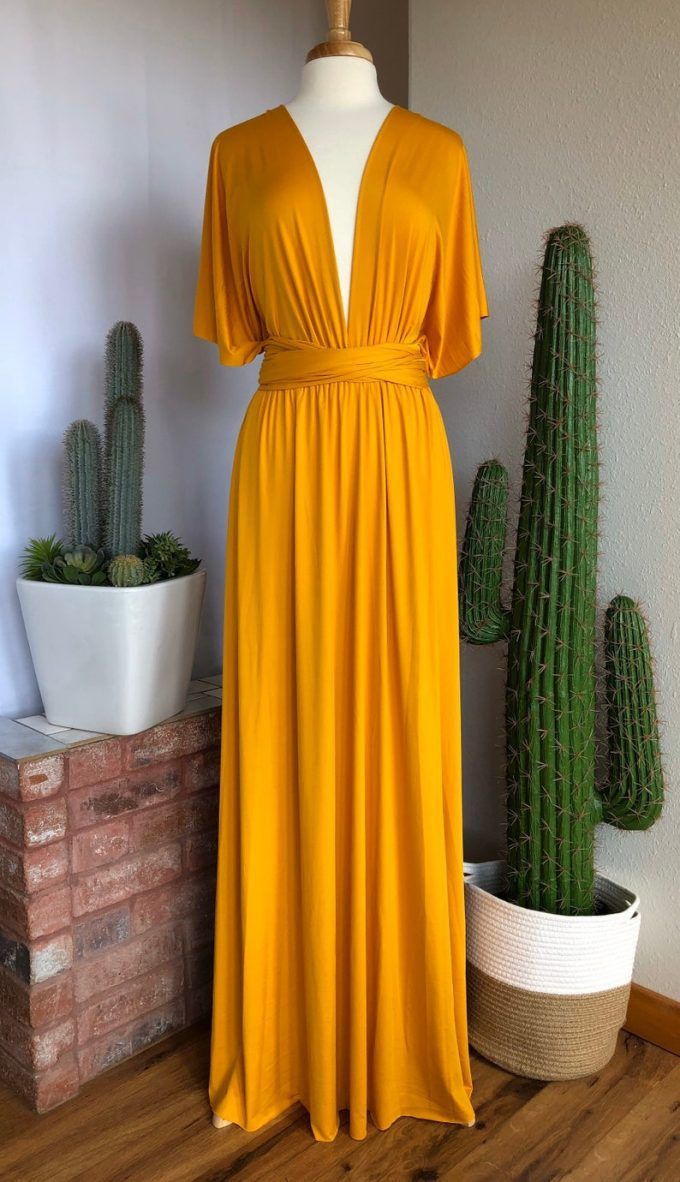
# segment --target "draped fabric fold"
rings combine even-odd
[[[259,388],[283,389],[332,381],[346,380],[350,381],[375,380],[398,382],[404,385],[428,386],[426,364],[418,342],[385,342],[368,345],[336,348],[313,345],[305,341],[296,341],[278,337],[265,340],[265,355],[259,371]]]

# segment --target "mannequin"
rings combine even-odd
[[[294,98],[285,105],[306,142],[317,168],[326,200],[346,321],[348,317],[353,243],[359,188],[364,167],[377,133],[392,106],[382,95],[379,89],[376,70],[369,52],[365,47],[351,40],[348,25],[350,2],[346,0],[329,0],[326,5],[329,23],[328,40],[311,50],[302,71],[300,88]]]

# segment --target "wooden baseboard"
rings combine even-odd
[[[630,1032],[675,1054],[680,1056],[680,1002],[654,992],[642,986],[632,983],[629,1005],[624,1026]]]

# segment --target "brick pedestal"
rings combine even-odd
[[[213,697],[209,704],[133,737],[101,738],[23,756],[0,755],[0,1079],[22,1095],[34,1110],[44,1112],[76,1094],[82,1083],[162,1037],[192,1022],[210,1010],[218,800],[220,707]],[[51,747],[47,737],[38,746]]]

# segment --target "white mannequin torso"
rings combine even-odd
[[[375,66],[364,59],[347,56],[312,59],[303,67],[301,87],[295,97],[285,104],[306,142],[317,169],[326,200],[345,315],[347,321],[357,204],[364,166],[382,124],[392,106],[380,93]]]

